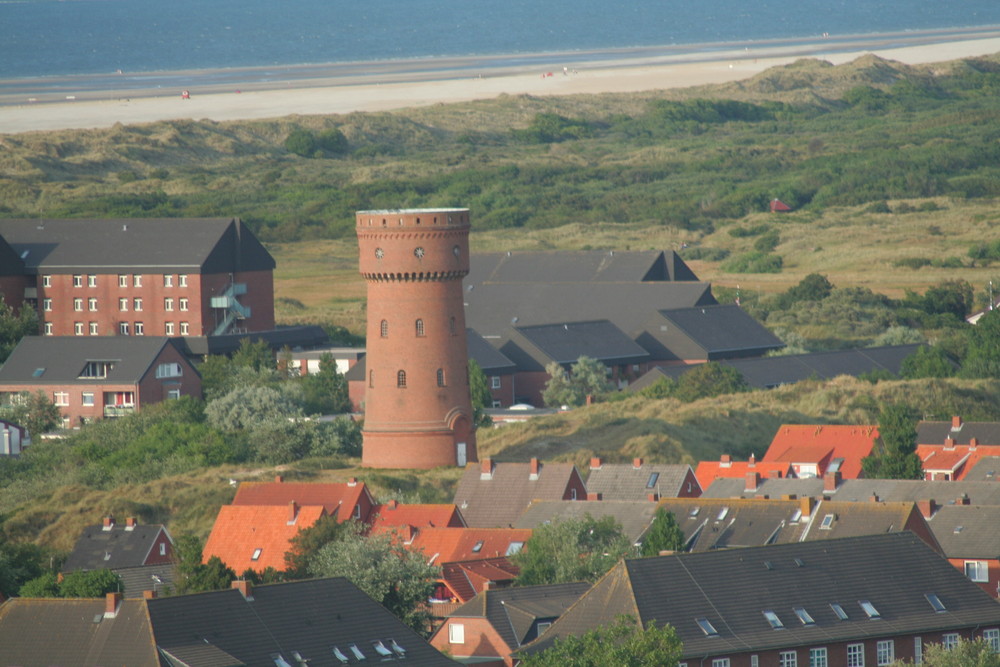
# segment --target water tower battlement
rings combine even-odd
[[[380,468],[431,468],[441,466],[462,466],[477,459],[469,386],[462,280],[469,270],[469,209],[407,209],[399,210],[360,211],[356,215],[360,271],[367,284],[366,396],[362,464]]]

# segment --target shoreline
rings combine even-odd
[[[868,53],[913,65],[1000,53],[1000,25],[897,33],[775,39],[751,42],[672,45],[550,53],[514,54],[241,68],[118,75],[90,75],[0,80],[0,135],[34,131],[93,128],[176,119],[207,119],[218,121],[389,110],[492,98],[503,94],[556,95],[632,92],[725,83],[749,78],[769,68],[811,57],[842,65]],[[182,90],[190,91],[190,99],[181,99]]]

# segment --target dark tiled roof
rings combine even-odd
[[[996,530],[1000,523],[1000,506],[992,505],[972,505],[964,506],[954,505],[940,507],[927,522],[941,546],[945,556],[949,558],[974,558],[995,559],[1000,557],[1000,531]]]
[[[24,264],[19,255],[6,241],[0,233],[0,276],[23,275],[25,271]]]
[[[154,631],[156,646],[175,655],[210,646],[215,648],[214,659],[231,656],[247,665],[273,667],[275,655],[281,655],[288,664],[296,664],[295,651],[312,666],[327,667],[342,664],[333,654],[334,646],[347,656],[351,665],[358,663],[349,649],[353,644],[367,657],[365,664],[381,661],[373,643],[381,641],[390,651],[392,639],[406,651],[405,664],[443,666],[456,664],[437,651],[384,608],[343,578],[328,578],[262,586],[252,589],[252,601],[245,600],[238,590],[230,590],[148,600],[149,614]]]
[[[952,438],[957,445],[969,445],[971,438],[978,438],[978,445],[1000,445],[1000,422],[963,422],[958,429],[954,429],[951,422],[924,422],[917,423],[917,444],[944,444],[946,438]]]
[[[673,514],[687,541],[687,549],[693,552],[706,551],[723,548],[762,546],[767,544],[791,542],[800,534],[802,521],[799,501],[717,498],[672,498],[663,500],[658,504]]]
[[[759,497],[780,498],[787,495],[793,495],[797,497],[819,497],[823,495],[824,482],[822,478],[765,478],[760,480],[755,491],[746,491],[746,480],[742,478],[719,478],[703,491],[702,498],[750,498]]]
[[[1000,481],[1000,456],[984,456],[962,477],[962,481]]]
[[[139,600],[122,601],[115,618],[104,618],[105,599],[12,598],[0,606],[0,665],[52,665],[88,667],[95,665],[125,665],[137,667],[159,667],[160,661],[152,641],[145,604]]]
[[[522,327],[514,327],[509,341],[500,349],[515,362],[520,370],[543,370],[547,364],[554,362],[564,365],[573,364],[583,355],[610,365],[639,363],[649,360],[649,353],[608,320],[587,321]]]
[[[993,482],[984,482],[970,481],[966,482],[911,480],[891,480],[860,479],[844,481],[836,493],[835,500],[866,500],[874,494],[884,501],[916,501],[934,499],[939,505],[953,505],[963,494],[972,505],[1000,505],[1000,484]]]
[[[609,516],[621,525],[623,533],[633,542],[639,540],[649,528],[658,504],[647,500],[637,501],[603,500],[583,502],[561,501],[534,501],[514,523],[515,528],[525,528],[536,529],[544,525],[569,520],[580,520],[589,515],[596,520]]]
[[[162,337],[114,336],[25,336],[17,345],[4,365],[0,369],[0,384],[65,384],[70,383],[99,384],[133,384],[144,376],[165,346],[173,344],[172,339]],[[88,361],[112,361],[116,362],[105,378],[78,378]],[[194,367],[189,367],[186,372],[195,373]],[[36,375],[37,369],[44,369],[42,373]]]
[[[456,490],[454,501],[470,527],[506,527],[512,525],[534,499],[562,500],[574,477],[580,477],[573,463],[540,463],[541,469],[537,479],[530,479],[530,464],[517,462],[494,462],[492,477],[482,480],[481,463],[469,464],[466,468]]]
[[[637,467],[631,464],[612,464],[603,462],[599,468],[591,468],[587,482],[588,493],[596,492],[602,494],[602,500],[647,500],[650,493],[655,493],[662,497],[674,497],[684,493],[696,492],[696,488],[688,489],[685,485],[690,476],[692,486],[695,486],[694,475],[689,464],[660,464],[643,461],[641,466]]]
[[[469,358],[475,360],[487,375],[496,375],[513,373],[516,369],[516,365],[500,351],[493,346],[473,329],[469,328],[466,330],[467,336],[467,348]]]
[[[235,218],[208,219],[146,219],[0,220],[0,234],[23,259],[29,273],[67,273],[75,271],[92,273],[139,272],[162,273],[173,272],[220,273],[274,269],[274,260],[244,224]]]
[[[176,575],[174,565],[170,563],[144,566],[121,568],[117,568],[113,571],[121,578],[125,597],[130,598],[142,598],[145,591],[154,591],[158,593],[167,588],[172,588]]]
[[[784,346],[783,342],[736,304],[725,304],[660,310],[639,340],[645,345],[655,340],[680,359],[720,359],[751,354],[758,355]]]
[[[267,331],[257,331],[250,333],[229,334],[217,336],[188,336],[181,339],[188,355],[195,356],[228,354],[237,350],[246,339],[252,342],[264,341],[274,350],[279,350],[285,347],[312,347],[325,344],[330,340],[325,331],[319,325],[302,325],[285,327]]]
[[[123,524],[115,523],[110,530],[104,530],[102,524],[85,528],[61,570],[66,573],[81,570],[112,569],[137,567],[143,565],[160,533],[166,529],[160,524],[145,525],[139,524],[130,529]]]
[[[915,352],[919,345],[905,345],[824,352],[730,361],[724,362],[738,370],[752,387],[769,388],[813,378],[828,379],[841,375],[857,376],[877,370],[885,370],[898,375],[902,360]]]
[[[519,252],[505,253],[475,253],[472,257],[472,265],[467,284],[486,282],[499,283],[568,283],[698,281],[697,277],[674,251],[581,251]]]
[[[705,657],[867,639],[877,636],[926,633],[1000,623],[1000,605],[910,532],[707,552],[622,561],[574,605],[527,652],[542,650],[560,636],[581,634],[597,625],[611,623],[617,613],[633,613],[643,625],[653,621],[672,624],[682,642],[684,657]],[[871,621],[859,605],[860,600],[870,601],[882,618]],[[772,610],[785,626],[779,631],[771,628],[762,611]],[[925,595],[936,593],[948,612],[935,612]],[[803,607],[816,622],[807,625],[799,621],[793,609]],[[696,621],[707,618],[718,634],[707,637]],[[849,620],[838,620],[830,603],[841,604]],[[892,563],[892,567],[868,567],[876,563]]]

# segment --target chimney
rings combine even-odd
[[[143,590],[143,599],[149,600],[150,599],[157,599],[157,594],[155,590]]]
[[[481,473],[480,480],[487,480],[492,479],[494,467],[493,459],[489,457],[486,457],[481,460]]]
[[[635,469],[639,469],[642,467],[643,463],[643,459],[641,458],[634,458],[633,461],[633,468]]]
[[[274,482],[277,483],[283,483],[283,476],[281,475],[276,475],[274,479]]]
[[[815,505],[815,501],[812,497],[804,496],[800,500],[800,507],[802,516],[811,516]]]
[[[932,499],[922,500],[917,502],[917,506],[921,513],[925,519],[930,519],[933,515],[937,508],[936,502]]]
[[[357,486],[358,482],[356,477],[351,477],[348,479],[347,486],[349,487],[353,487]]]
[[[956,504],[965,506],[970,505],[970,500],[967,493],[964,493],[956,500]]]
[[[398,506],[398,502],[394,499],[390,499],[386,504],[386,508],[390,510],[395,510]]]
[[[536,480],[539,478],[540,470],[540,464],[538,459],[534,457],[530,459],[530,471],[529,480]]]
[[[839,471],[830,471],[825,473],[823,478],[824,480],[824,492],[836,492],[842,481],[842,473]]]
[[[231,583],[231,588],[237,589],[246,601],[253,601],[252,590],[252,583],[244,579],[241,579],[235,580]]]
[[[587,501],[598,501],[602,500],[602,494],[598,492],[587,492]]]
[[[746,473],[745,478],[745,491],[756,491],[758,487],[760,481],[760,477],[759,473],[755,471],[751,471]]]
[[[120,592],[106,593],[106,603],[105,607],[104,618],[115,618],[117,614],[122,601],[122,595]]]
[[[654,492],[647,494],[647,500],[651,502],[657,502],[659,499],[659,494]]]
[[[585,405],[589,406],[594,404],[594,396],[591,394],[587,394],[585,398]]]
[[[590,469],[592,470],[601,468],[602,462],[600,457],[592,457],[590,461]]]
[[[945,438],[944,448],[947,450],[954,449],[956,443],[955,439],[949,436]]]
[[[103,518],[102,531],[108,531],[112,530],[115,524],[114,516],[108,515]]]
[[[971,437],[969,443],[969,447],[970,451],[975,450],[978,446],[979,442],[978,438],[974,437]]]
[[[731,456],[727,454],[722,454],[720,460],[720,467],[727,468],[731,467],[731,463],[732,461]]]
[[[751,453],[748,459],[748,467],[753,468],[754,468],[756,463],[755,461],[755,457],[753,453]]]
[[[869,499],[870,502],[878,503],[880,500],[879,496],[873,491]]]
[[[135,529],[137,525],[137,521],[136,521],[135,517],[126,517],[126,524],[125,529],[130,531]]]
[[[952,416],[952,423],[951,430],[959,430],[962,428],[963,424],[962,418],[959,416]]]
[[[289,511],[288,518],[287,522],[289,525],[295,523],[299,509],[299,504],[293,500],[289,502]]]

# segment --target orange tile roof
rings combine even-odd
[[[762,478],[781,478],[793,476],[793,471],[790,463],[785,461],[779,462],[750,461],[744,462],[731,461],[727,462],[719,461],[703,461],[698,463],[695,473],[697,479],[703,489],[707,489],[716,479],[725,478],[745,478],[747,473],[758,472]]]
[[[270,566],[280,571],[285,570],[285,554],[290,548],[291,539],[301,530],[311,526],[326,513],[322,506],[301,506],[296,514],[295,521],[290,523],[291,508],[287,506],[268,506],[228,505],[221,508],[203,551],[203,562],[207,563],[212,556],[217,556],[239,575],[249,568],[259,572]]]
[[[873,445],[879,435],[877,426],[867,425],[782,425],[776,433],[768,450],[762,460],[766,462],[784,461],[791,463],[817,463],[820,467],[818,474],[823,476],[830,461],[836,459],[844,459],[839,471],[844,479],[855,479],[861,474],[861,459],[870,454]]]
[[[940,444],[917,444],[916,452],[922,461],[924,471],[951,471],[955,473],[954,480],[962,480],[975,466],[983,457],[1000,456],[1000,446],[992,445],[988,446],[980,445],[973,447],[966,445],[960,445],[948,446]]]
[[[512,543],[526,543],[532,534],[532,530],[528,529],[494,528],[490,529],[474,528],[420,528],[416,533],[408,547],[422,552],[437,565],[452,562],[482,559],[507,555]]]
[[[453,504],[401,504],[391,500],[389,503],[375,506],[370,514],[369,521],[373,533],[384,532],[391,527],[398,527],[409,526],[417,528],[434,527],[464,527],[465,523],[457,507]]]
[[[344,521],[353,516],[355,507],[366,494],[370,500],[370,494],[363,482],[345,483],[309,483],[276,481],[272,482],[241,482],[232,505],[278,505],[285,506],[293,500],[303,506],[323,506],[328,514],[336,516],[339,521]]]
[[[441,580],[460,602],[466,602],[471,599],[478,593],[486,589],[487,584],[510,584],[519,573],[519,569],[505,557],[500,557],[471,561],[447,563],[442,567],[442,575]]]

